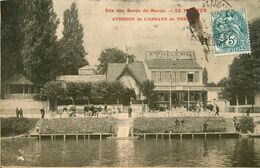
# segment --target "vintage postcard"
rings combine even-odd
[[[87,0],[1,0],[1,80],[0,84],[1,156],[0,166],[5,167],[182,167],[260,167],[260,11],[260,1],[255,0]]]

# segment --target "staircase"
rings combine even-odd
[[[129,137],[129,133],[130,134],[132,135],[133,121],[133,119],[131,118],[124,119],[120,118],[122,119],[118,119],[116,125],[116,131],[117,137],[111,137],[108,139],[121,140],[126,140],[135,139],[135,137]]]

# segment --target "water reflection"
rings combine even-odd
[[[131,158],[135,157],[134,156],[134,140],[129,140],[125,139],[127,140],[115,140],[117,145],[117,161],[118,161],[116,165],[119,166],[133,166],[133,163]]]
[[[97,140],[81,140],[77,141],[73,140],[58,140],[54,141],[46,140],[41,141],[28,139],[19,139],[15,140],[3,140],[1,143],[1,161],[3,165],[8,166],[63,166],[149,166],[251,166],[260,167],[260,139],[206,139],[194,139],[196,140],[186,139],[181,140],[175,139],[159,139],[156,141],[155,139],[125,140],[105,140],[101,141]],[[24,160],[17,159],[17,156],[23,156]]]

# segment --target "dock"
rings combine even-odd
[[[84,139],[82,140],[88,139],[86,140],[95,139],[101,139],[99,140],[106,139],[108,137],[117,136],[113,133],[88,133],[86,134],[33,134],[29,136],[33,137],[37,137],[39,140],[44,139],[52,139],[50,140],[63,139],[65,142],[67,138],[68,139],[75,139],[77,141],[80,139]]]
[[[137,136],[140,138],[146,139],[147,138],[154,138],[157,140],[158,138],[165,139],[163,138],[174,139],[178,139],[182,140],[183,138],[188,139],[203,138],[207,139],[208,138],[220,138],[218,139],[225,138],[239,138],[240,136],[240,134],[239,133],[229,132],[212,132],[214,133],[207,132],[203,132],[201,133],[133,133],[133,136]]]
[[[163,139],[167,138],[170,139],[178,139],[182,140],[183,139],[187,139],[204,138],[204,139],[211,138],[220,138],[218,139],[225,138],[239,138],[240,134],[239,133],[229,132],[216,132],[211,133],[207,132],[208,133],[201,132],[203,133],[134,133],[129,135],[129,137],[138,137],[139,139],[154,138],[157,140],[158,138]],[[29,136],[32,137],[37,137],[39,140],[44,139],[52,139],[50,140],[62,139],[66,142],[66,139],[75,139],[77,142],[79,139],[88,140],[93,139],[97,139],[101,140],[106,139],[109,137],[116,137],[116,134],[112,133],[90,133],[86,134],[34,134]]]

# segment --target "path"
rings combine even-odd
[[[117,138],[118,137],[128,137],[129,134],[133,127],[133,118],[128,118],[128,114],[127,113],[123,113],[119,115],[118,118],[116,125]]]

